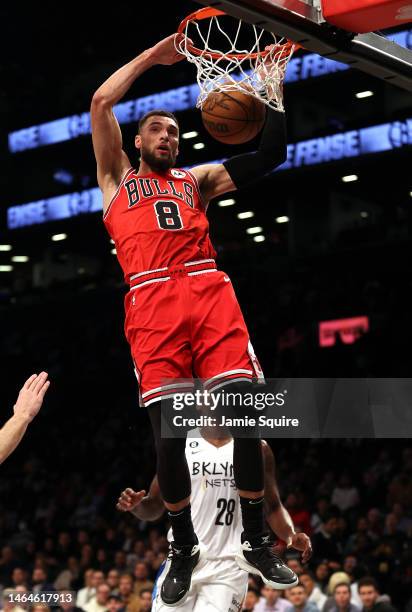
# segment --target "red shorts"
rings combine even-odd
[[[192,388],[194,375],[202,380],[207,390],[215,390],[231,382],[250,381],[257,378],[263,381],[263,374],[250,342],[246,325],[229,278],[224,272],[217,271],[214,260],[204,260],[142,273],[132,276],[131,289],[125,297],[125,333],[130,346],[139,385],[141,405],[147,406],[160,398],[164,399]]]

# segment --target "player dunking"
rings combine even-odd
[[[241,386],[263,375],[252,350],[246,326],[229,279],[223,272],[216,271],[215,252],[209,238],[206,210],[209,200],[264,176],[287,158],[284,114],[269,110],[258,151],[231,158],[223,164],[203,164],[190,171],[174,168],[179,146],[179,125],[173,114],[159,110],[149,112],[140,119],[135,144],[141,155],[139,169],[133,168],[122,146],[122,134],[112,109],[142,73],[157,64],[170,65],[184,58],[175,49],[175,36],[171,35],[144,52],[110,76],[94,94],[91,106],[92,136],[97,165],[98,183],[103,193],[104,223],[115,244],[119,261],[130,289],[125,299],[125,333],[131,347],[142,403],[147,406],[156,444],[158,482],[171,523],[173,534],[171,565],[160,590],[163,603],[173,606],[184,600],[190,588],[192,571],[199,561],[200,549],[191,518],[190,500],[191,484],[185,453],[185,440],[161,438],[161,403],[172,402],[173,394],[182,391],[182,383],[172,382],[178,379],[191,379],[193,373],[204,380],[209,392],[228,384],[226,389]],[[243,528],[240,551],[242,568],[261,576],[264,581],[275,588],[287,588],[297,582],[297,576],[273,553],[269,536],[265,530],[263,511],[264,476],[260,439],[240,437],[234,439],[233,461],[235,482],[239,493]]]
[[[235,560],[241,528],[239,498],[233,479],[233,439],[216,428],[202,429],[189,433],[186,443],[186,454],[192,485],[192,512],[193,522],[200,539],[207,547],[207,554],[194,570],[192,585],[187,599],[178,609],[182,612],[208,612],[240,610],[248,585],[248,573],[240,571]],[[311,554],[311,544],[307,534],[295,532],[292,519],[280,501],[275,472],[275,462],[272,449],[262,440],[264,463],[265,514],[267,522],[276,535],[290,546],[302,552],[302,561],[307,562]],[[116,507],[122,511],[129,511],[142,520],[155,520],[161,517],[165,509],[156,476],[151,485],[148,496],[144,491],[135,492],[131,489],[123,490]],[[163,612],[164,608],[159,592],[165,570],[157,578],[153,596],[153,612]]]

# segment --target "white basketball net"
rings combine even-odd
[[[198,21],[187,21],[184,32],[185,36],[180,42],[176,40],[176,50],[186,56],[187,60],[195,65],[197,69],[197,80],[200,90],[200,94],[197,101],[197,107],[202,108],[206,99],[211,92],[221,92],[240,91],[255,97],[268,106],[280,112],[284,112],[283,99],[283,82],[287,65],[296,47],[287,40],[254,25],[239,20],[236,32],[232,37],[225,32],[219,20],[219,16],[214,16],[209,18],[202,29]],[[225,51],[213,48],[210,43],[211,39],[216,32],[228,42],[229,49]],[[254,40],[253,46],[249,49],[238,48],[241,31],[246,27],[249,31],[249,40]],[[189,41],[191,37],[200,53],[196,55]],[[272,45],[268,54],[264,54],[265,48],[268,44]],[[212,58],[211,53],[219,55]]]

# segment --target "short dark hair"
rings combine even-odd
[[[302,582],[299,581],[298,583],[288,588],[291,590],[295,588],[303,588],[301,589],[305,590],[305,588]]]
[[[309,576],[310,579],[314,582],[315,582],[315,577],[312,571],[308,570],[303,570],[305,571],[301,572],[300,576],[305,575]]]
[[[340,513],[338,509],[334,506],[331,506],[328,511],[323,518],[323,524],[327,523],[331,520],[340,518]]]
[[[177,125],[179,128],[179,124],[177,119],[175,115],[171,112],[159,109],[155,109],[144,114],[140,119],[138,123],[138,133],[140,133],[141,129],[145,123],[150,117],[154,116],[158,116],[167,117],[173,120]]]
[[[361,587],[366,586],[373,586],[376,591],[379,592],[379,589],[377,581],[372,577],[368,576],[365,577],[360,579],[358,583],[358,592],[360,591]]]
[[[349,583],[345,582],[339,582],[334,588],[333,593],[335,594],[336,591],[338,587],[342,587],[342,586],[346,587],[349,593],[351,593],[351,588]]]

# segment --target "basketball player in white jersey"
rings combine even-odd
[[[186,444],[186,456],[190,472],[192,487],[191,501],[193,522],[200,541],[204,549],[201,559],[192,576],[191,588],[185,601],[176,607],[182,612],[238,612],[247,590],[248,573],[240,569],[236,559],[239,549],[239,535],[242,530],[239,496],[233,478],[233,440],[225,432],[224,437],[219,437],[219,431],[215,427],[209,430],[203,429],[189,432]],[[303,561],[307,561],[311,554],[311,544],[307,534],[295,532],[291,517],[281,503],[275,476],[275,464],[273,452],[266,442],[262,441],[262,448],[264,459],[266,520],[277,536],[289,546],[301,551]],[[129,488],[123,491],[116,507],[122,511],[129,511],[142,520],[155,520],[161,517],[165,509],[156,476],[147,495],[145,491],[136,492]],[[153,612],[165,612],[169,607],[164,604],[160,596],[160,587],[164,576],[168,572],[164,571],[158,576],[153,595]]]

